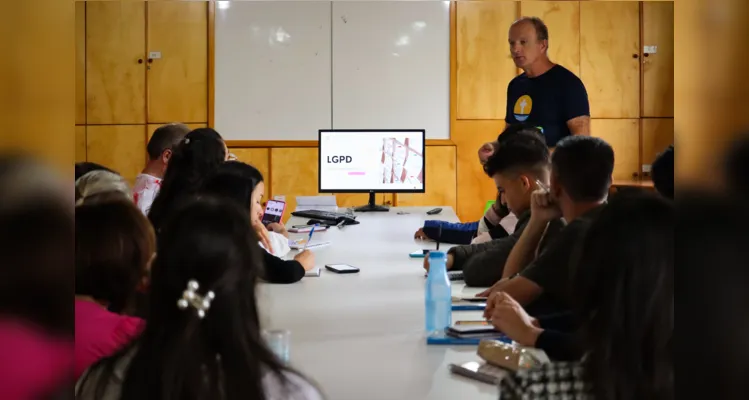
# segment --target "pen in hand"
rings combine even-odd
[[[302,252],[306,250],[307,246],[310,242],[311,240],[316,227],[319,225],[315,224],[310,231],[307,242],[306,241],[303,247]]]

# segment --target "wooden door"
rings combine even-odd
[[[425,182],[426,192],[423,194],[414,194],[400,193],[396,194],[396,206],[447,206],[456,208],[456,146],[427,146],[425,157]]]
[[[145,52],[145,3],[141,2],[90,1],[86,3],[86,118],[88,124],[142,124],[146,123],[145,88],[146,73]]]
[[[674,117],[674,2],[643,2],[643,14],[642,18],[643,34],[643,46],[656,46],[654,54],[642,54],[643,96],[643,104],[642,117]]]
[[[75,124],[80,125],[86,124],[86,100],[85,69],[86,29],[85,2],[81,1],[75,1],[75,29],[76,51],[76,64],[75,68],[76,86],[76,105]]]
[[[508,83],[517,75],[517,70],[511,57],[508,42],[509,27],[517,17],[517,7],[514,1],[459,1],[456,5],[457,96],[457,119],[505,119],[506,96]]]
[[[669,118],[641,118],[642,130],[642,166],[643,172],[648,172],[651,165],[654,161],[658,154],[662,152],[670,145],[674,143],[674,120]]]
[[[182,122],[187,123],[208,123],[208,29],[207,2],[181,1],[183,2],[148,2],[148,46],[149,56],[148,83],[148,123],[156,123]],[[160,58],[152,56],[154,52],[160,53]]]
[[[87,160],[103,165],[116,171],[133,184],[136,177],[144,167],[146,162],[146,125],[88,125],[86,129],[86,140]]]
[[[639,123],[639,119],[593,119],[591,122],[591,131],[593,136],[599,137],[606,141],[614,149],[615,163],[613,177],[614,180],[632,180],[639,177],[640,165],[640,154]]]
[[[639,2],[618,1],[612,2],[584,2],[580,2],[581,77],[588,92],[591,114],[591,118],[638,118],[640,114],[640,89]]]
[[[549,44],[548,55],[552,61],[565,67],[579,76],[580,72],[580,6],[578,1],[522,1],[520,15],[530,17],[537,17],[543,20],[549,31]]]

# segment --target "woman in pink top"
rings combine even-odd
[[[0,155],[0,398],[7,400],[39,399],[69,392],[73,386],[73,310],[70,306],[69,295],[73,288],[72,280],[74,235],[72,187],[61,182],[60,177],[28,157]]]
[[[76,207],[75,220],[76,241],[75,336],[75,375],[76,379],[91,365],[103,357],[110,356],[140,334],[144,324],[143,320],[122,314],[131,312],[136,291],[146,283],[149,263],[154,254],[155,236],[149,221],[132,202],[124,198],[100,203],[86,204]]]

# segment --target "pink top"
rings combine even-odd
[[[79,378],[85,370],[100,359],[111,355],[128,343],[140,333],[145,323],[142,319],[118,314],[110,312],[100,305],[90,301],[75,299],[75,379]]]
[[[3,319],[0,323],[0,396],[5,400],[20,400],[40,398],[57,392],[62,393],[66,387],[70,387],[74,381],[72,375],[72,366],[73,342],[60,340],[28,325],[13,320]]]

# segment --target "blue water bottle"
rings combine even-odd
[[[426,283],[425,297],[426,313],[426,328],[427,334],[444,333],[444,330],[451,325],[452,308],[451,287],[451,282],[448,278],[446,264],[446,256],[445,252],[435,251],[429,253],[429,271]]]

